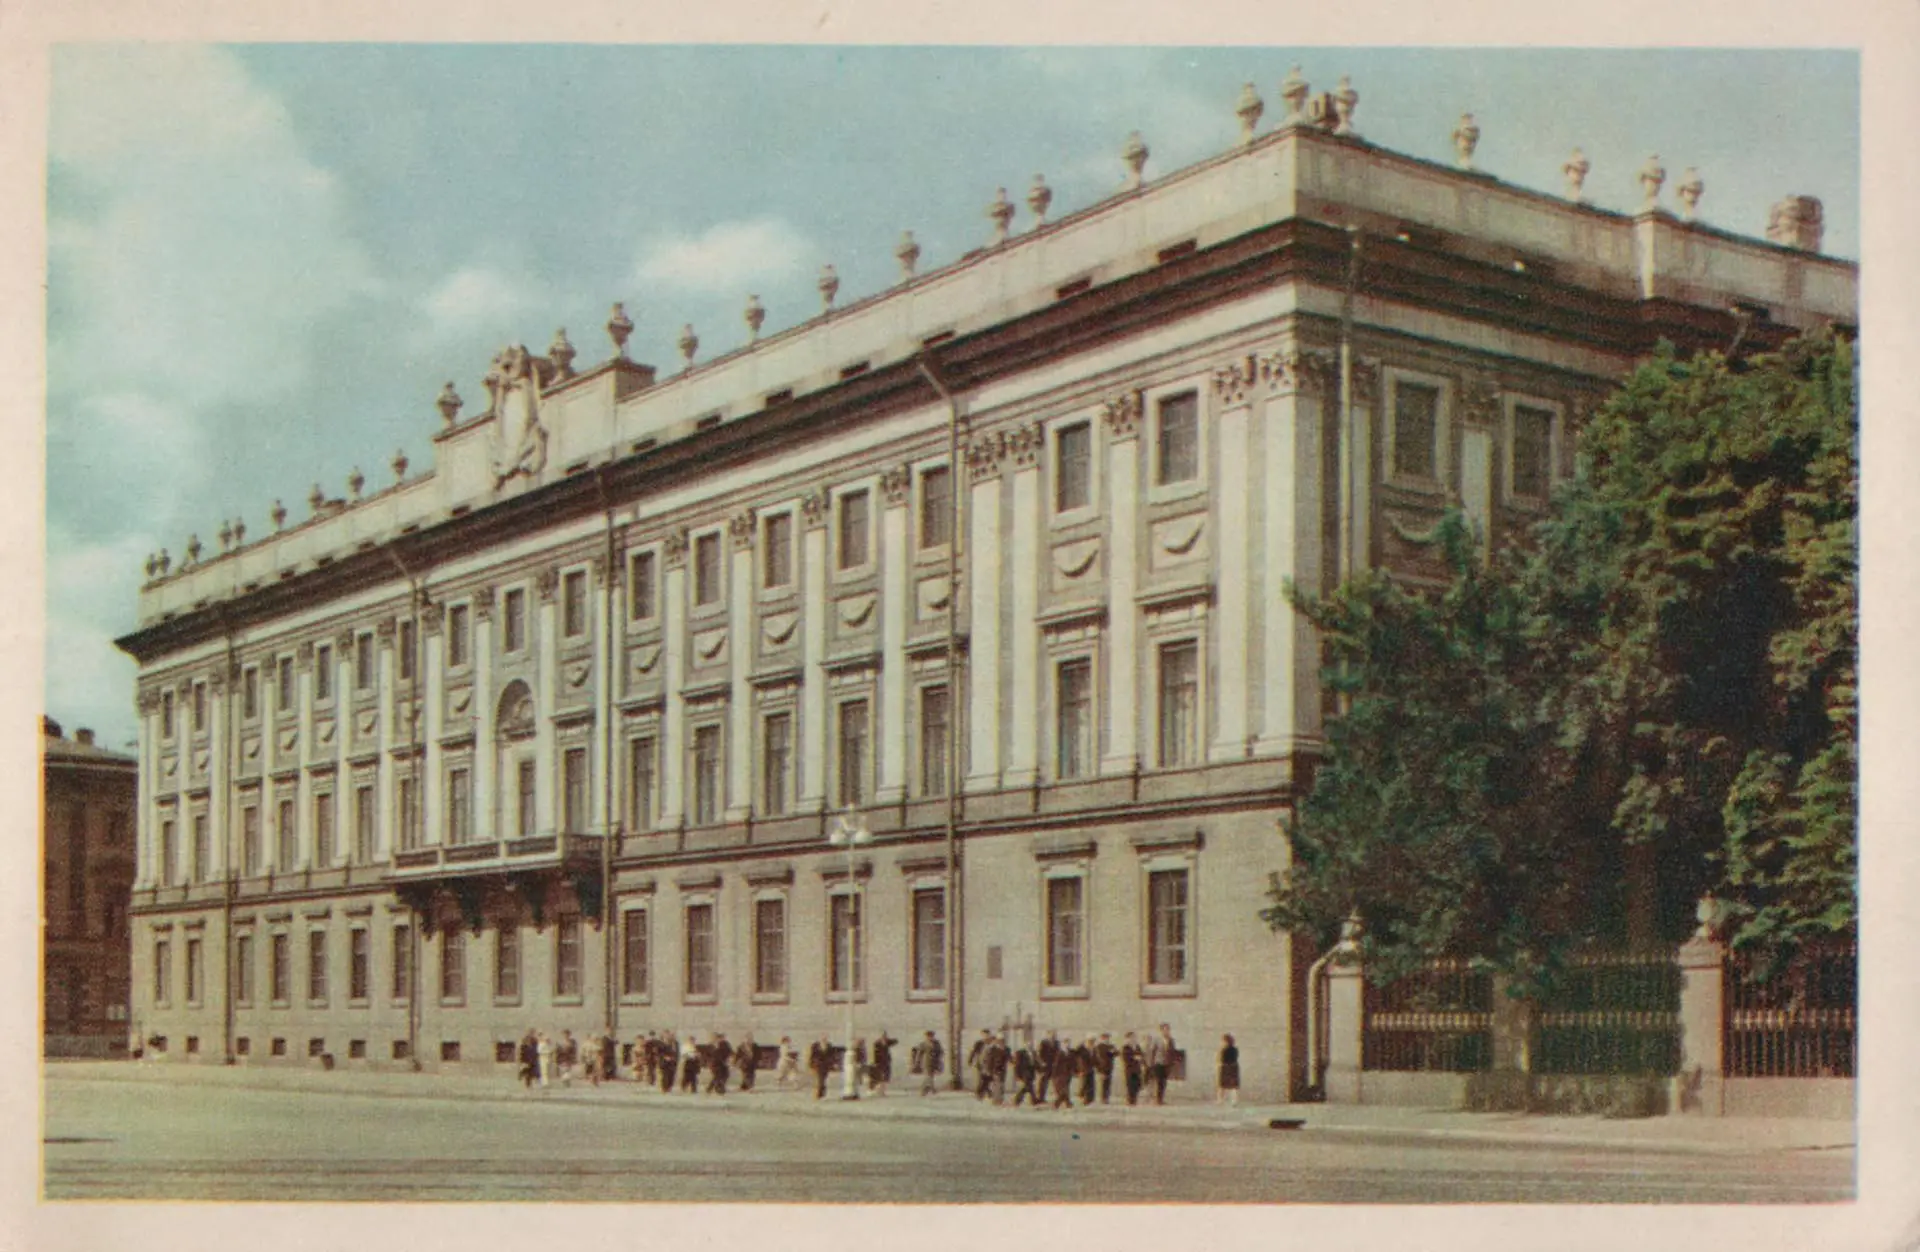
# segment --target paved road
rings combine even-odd
[[[805,1116],[756,1109],[737,1096],[725,1109],[680,1107],[611,1087],[580,1103],[425,1094],[405,1096],[120,1081],[53,1070],[45,1084],[45,1192],[48,1199],[812,1201],[857,1202],[1636,1202],[1797,1203],[1848,1200],[1853,1194],[1852,1151],[1758,1151],[1697,1156],[1653,1149],[1419,1141],[1403,1136],[1072,1125],[1049,1114],[1016,1114],[986,1122]]]

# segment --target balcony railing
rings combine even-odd
[[[606,836],[566,832],[550,832],[501,839],[427,846],[395,851],[386,876],[396,880],[421,879],[479,873],[508,872],[539,868],[554,868],[598,862]]]

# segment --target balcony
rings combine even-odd
[[[550,871],[587,871],[597,874],[606,836],[566,832],[549,832],[496,840],[436,845],[394,851],[385,877],[394,884]]]

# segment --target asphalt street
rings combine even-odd
[[[1613,1202],[1810,1203],[1852,1199],[1854,1158],[1850,1148],[1686,1153],[1663,1147],[1423,1141],[1405,1136],[1149,1126],[1075,1125],[1069,1116],[1023,1111],[984,1121],[796,1115],[767,1102],[804,1098],[774,1094],[730,1098],[724,1107],[640,1096],[624,1083],[566,1103],[504,1088],[499,1099],[423,1092],[404,1096],[125,1081],[50,1068],[45,1082],[44,1193],[49,1200],[105,1199],[502,1201],[1129,1202]]]

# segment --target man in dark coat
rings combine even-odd
[[[537,1077],[539,1068],[538,1039],[534,1030],[530,1029],[518,1044],[519,1075],[524,1087],[530,1089]]]
[[[740,1090],[744,1093],[753,1091],[756,1073],[759,1066],[758,1051],[750,1031],[738,1047],[735,1055],[741,1074],[741,1083]]]
[[[816,1101],[824,1098],[828,1078],[834,1068],[831,1044],[827,1035],[822,1034],[820,1038],[810,1046],[808,1060],[809,1068],[816,1078]]]
[[[1160,1023],[1159,1036],[1149,1041],[1147,1058],[1150,1078],[1154,1088],[1154,1103],[1163,1106],[1166,1087],[1174,1063],[1177,1047],[1168,1024]]]
[[[699,1075],[705,1061],[706,1045],[696,1044],[690,1039],[684,1048],[681,1064],[681,1089],[683,1093],[697,1094],[699,1090]]]
[[[987,1057],[991,1080],[992,1097],[996,1105],[1003,1103],[1011,1060],[1011,1051],[1004,1035],[996,1035],[989,1047]]]
[[[1015,1051],[1013,1062],[1014,1075],[1018,1088],[1012,1102],[1014,1107],[1019,1107],[1023,1099],[1028,1101],[1035,1110],[1041,1107],[1041,1100],[1034,1086],[1037,1066],[1033,1048],[1023,1045]]]
[[[1083,1106],[1090,1105],[1094,1101],[1095,1087],[1095,1077],[1094,1038],[1089,1034],[1074,1050],[1075,1072],[1079,1079],[1079,1099]]]
[[[1049,1031],[1036,1050],[1037,1074],[1037,1089],[1040,1102],[1045,1103],[1053,1073],[1055,1061],[1060,1050],[1060,1045],[1055,1031]]]
[[[1125,1086],[1127,1105],[1137,1105],[1145,1074],[1145,1052],[1139,1045],[1135,1032],[1129,1031],[1125,1035],[1120,1052]]]
[[[730,1076],[733,1050],[723,1033],[716,1033],[710,1042],[707,1052],[707,1063],[710,1068],[711,1078],[707,1089],[708,1094],[725,1095]]]
[[[979,1037],[973,1045],[968,1054],[968,1064],[975,1070],[977,1087],[976,1098],[982,1100],[986,1099],[990,1091],[991,1076],[989,1071],[988,1060],[993,1041],[990,1031],[983,1028]]]
[[[943,1070],[944,1050],[933,1031],[927,1031],[923,1041],[915,1045],[910,1054],[910,1066],[913,1072],[922,1075],[921,1092],[923,1096],[931,1095],[935,1089],[937,1077]]]
[[[1071,1089],[1075,1066],[1075,1050],[1069,1046],[1055,1044],[1050,1075],[1050,1085],[1053,1092],[1052,1107],[1058,1109],[1071,1106]]]
[[[1092,1050],[1094,1067],[1099,1077],[1099,1098],[1101,1103],[1105,1104],[1109,1103],[1113,1072],[1117,1051],[1111,1041],[1110,1033],[1102,1032]]]
[[[881,1035],[874,1041],[869,1076],[869,1090],[875,1094],[884,1097],[891,1080],[892,1050],[900,1040],[891,1037],[883,1027]]]
[[[611,1031],[600,1035],[600,1063],[598,1072],[601,1077],[609,1081],[617,1079],[618,1073],[617,1043]]]

